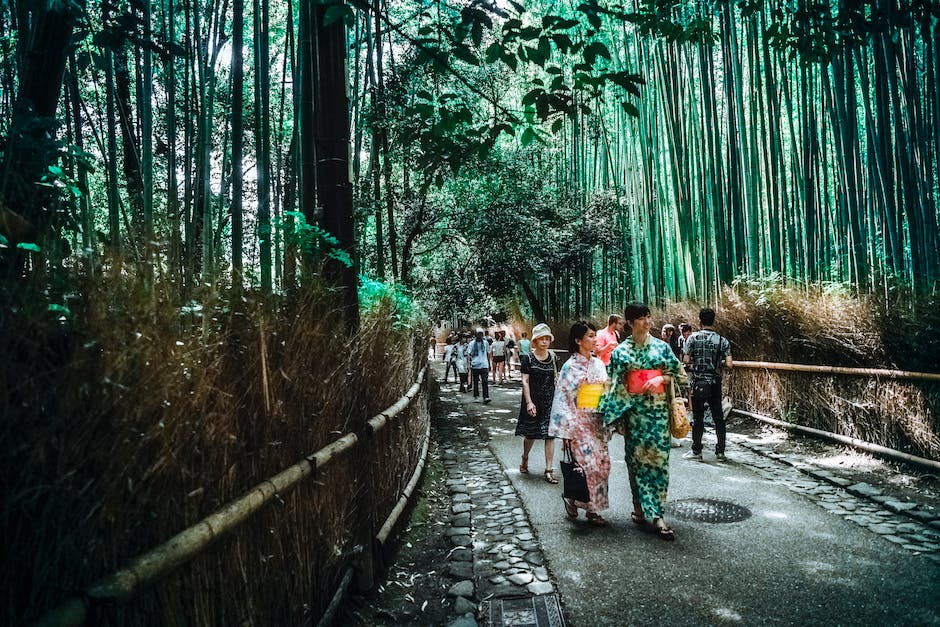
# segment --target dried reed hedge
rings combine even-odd
[[[251,299],[205,303],[201,312],[182,313],[156,297],[144,297],[129,286],[110,286],[71,301],[72,317],[62,322],[43,308],[4,309],[0,337],[0,422],[4,552],[2,625],[29,622],[60,601],[194,523],[249,488],[335,439],[339,434],[360,429],[366,419],[393,403],[412,384],[426,354],[425,333],[393,328],[393,305],[387,302],[364,316],[360,333],[347,340],[338,312],[328,309],[324,293],[312,293],[273,305]],[[125,607],[97,609],[90,624],[149,625],[265,625],[314,623],[333,595],[338,578],[359,545],[368,542],[392,508],[415,466],[428,420],[424,395],[372,440],[324,469],[314,482],[308,480]]]
[[[794,288],[771,282],[740,283],[726,289],[717,309],[716,329],[731,340],[734,359],[834,366],[882,368],[937,372],[936,333],[940,326],[940,307],[929,299],[918,301],[855,296],[836,290]],[[940,384],[853,376],[736,369],[727,378],[726,390],[739,408],[815,428],[854,437],[919,456],[940,459]],[[697,327],[698,305],[691,303],[671,303],[653,315],[656,322],[688,322]]]

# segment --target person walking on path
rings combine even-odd
[[[524,445],[521,464],[519,469],[521,474],[527,474],[529,455],[535,440],[544,440],[545,467],[544,480],[553,484],[559,483],[553,471],[554,447],[554,439],[549,434],[549,425],[557,375],[556,357],[549,348],[554,338],[547,324],[541,323],[533,328],[530,354],[521,356],[522,388],[522,398],[515,435],[524,437]]]
[[[482,383],[482,389],[483,403],[490,403],[488,384],[489,364],[489,344],[484,336],[484,332],[482,328],[477,328],[475,339],[469,343],[468,351],[471,362],[471,370],[473,393],[475,399],[479,397],[479,388]]]
[[[721,461],[725,460],[726,437],[726,427],[722,401],[722,367],[732,368],[732,357],[729,341],[714,331],[715,311],[709,308],[703,308],[698,315],[703,329],[693,334],[684,344],[683,353],[683,362],[692,366],[690,376],[692,395],[692,433],[693,439],[692,448],[683,457],[687,459],[702,461],[702,441],[705,425],[704,421],[705,405],[708,404],[717,435],[716,458]]]
[[[563,365],[559,373],[552,406],[549,429],[549,436],[563,439],[564,446],[569,447],[573,458],[584,470],[590,498],[587,502],[564,499],[565,509],[569,520],[578,519],[579,509],[584,509],[589,523],[600,526],[607,525],[600,512],[608,509],[608,482],[611,466],[607,443],[607,432],[597,411],[597,402],[607,377],[606,368],[600,360],[592,355],[596,340],[595,327],[586,321],[576,321],[571,328],[568,341],[571,357]]]
[[[678,345],[678,338],[675,326],[668,323],[663,325],[661,332],[661,339],[669,344],[670,347],[677,358],[681,360],[681,352]]]
[[[495,339],[491,346],[492,358],[494,367],[493,374],[493,383],[497,383],[498,377],[498,383],[502,384],[505,379],[506,345],[504,338],[506,333],[502,331],[497,331]]]
[[[664,540],[675,540],[675,533],[665,522],[663,514],[669,483],[670,434],[668,427],[668,409],[665,391],[672,378],[685,379],[684,369],[666,342],[652,337],[649,332],[651,327],[650,309],[643,303],[635,302],[627,305],[623,316],[631,333],[612,353],[608,373],[610,380],[609,391],[602,397],[599,408],[606,426],[614,426],[624,431],[625,449],[625,461],[628,468],[634,509],[631,520],[639,526],[651,520],[659,537]]]
[[[468,382],[468,377],[470,370],[469,343],[469,336],[462,334],[454,348],[454,355],[453,360],[460,383],[460,392],[465,392],[469,389]]]
[[[623,330],[624,324],[624,320],[617,314],[611,314],[608,318],[608,323],[606,328],[598,332],[596,336],[595,354],[602,362],[605,366],[609,365],[612,352],[620,342],[619,337],[619,333]]]
[[[448,381],[450,372],[453,368],[455,375],[455,382],[459,377],[455,362],[455,349],[458,341],[453,337],[448,337],[446,341],[446,345],[442,356],[442,360],[445,365],[445,385]]]

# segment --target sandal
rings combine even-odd
[[[528,474],[527,458],[523,457],[521,463],[519,467],[519,472],[522,474]]]
[[[579,511],[576,505],[570,499],[563,497],[563,501],[567,517],[571,520],[576,520],[579,515]]]
[[[591,512],[587,512],[587,519],[590,524],[597,526],[607,526],[607,521],[599,514]]]
[[[636,512],[631,512],[631,518],[632,522],[636,525],[641,526],[645,525],[647,521],[646,522],[645,516]]]
[[[554,476],[554,472],[551,468],[544,471],[544,477],[545,481],[551,484],[558,484],[559,480]]]
[[[661,527],[656,527],[656,532],[659,538],[665,541],[673,541],[677,538],[674,530],[667,526]]]

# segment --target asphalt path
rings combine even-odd
[[[610,509],[603,513],[610,524],[604,528],[590,526],[582,519],[576,523],[565,520],[560,487],[543,481],[544,458],[541,443],[534,444],[527,476],[519,473],[522,439],[513,435],[522,389],[518,380],[490,387],[492,403],[486,405],[469,394],[459,394],[453,384],[441,386],[441,394],[457,394],[470,416],[474,417],[523,502],[555,578],[570,623],[575,626],[614,625],[940,625],[940,570],[934,561],[908,551],[824,509],[774,481],[762,477],[737,460],[729,443],[728,462],[719,464],[707,447],[703,463],[680,458],[686,448],[671,450],[669,502],[692,498],[713,498],[748,508],[751,517],[736,523],[699,522],[666,517],[678,536],[675,542],[664,542],[648,529],[634,525],[629,517],[632,507],[621,436],[610,441],[612,472],[610,479]],[[560,454],[556,448],[556,475]]]

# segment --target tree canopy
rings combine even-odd
[[[334,281],[354,283],[356,273],[405,285],[443,317],[522,306],[534,317],[573,315],[617,307],[626,300],[709,299],[738,276],[777,276],[794,283],[842,282],[861,292],[934,290],[940,270],[937,205],[940,198],[940,15],[932,3],[899,0],[810,3],[805,0],[535,1],[245,0],[11,1],[0,7],[0,264],[8,285],[36,275],[50,281],[74,271],[162,282],[181,304],[206,285],[285,292],[322,271]]]

